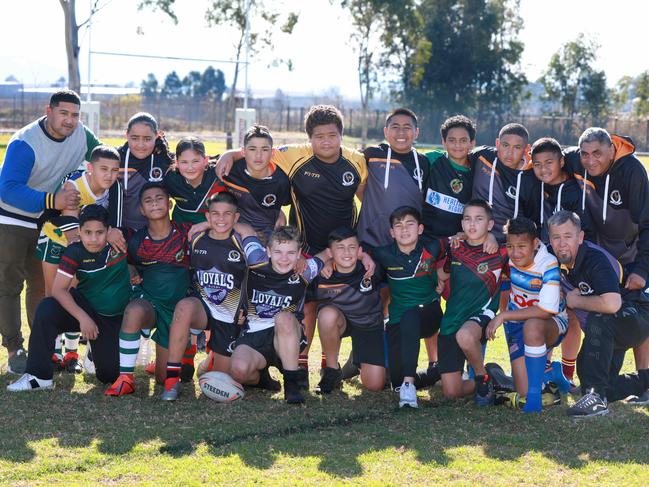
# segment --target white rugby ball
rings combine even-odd
[[[199,385],[203,394],[207,397],[218,402],[230,402],[244,397],[245,393],[243,386],[231,378],[228,374],[217,371],[209,371],[199,377]]]

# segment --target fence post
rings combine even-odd
[[[290,131],[290,105],[287,105],[286,122],[286,130],[287,132]]]
[[[649,150],[649,117],[646,122],[646,135],[645,142],[646,150]]]

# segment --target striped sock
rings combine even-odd
[[[65,349],[66,353],[69,352],[77,352],[79,343],[79,339],[80,335],[79,333],[65,333]]]
[[[55,339],[55,348],[54,353],[60,361],[63,359],[62,347],[63,347],[62,335],[57,335]]]
[[[184,364],[193,365],[194,361],[194,358],[197,352],[197,348],[195,344],[190,346],[185,349],[181,363]],[[168,366],[169,368],[169,364],[168,362]]]
[[[525,406],[523,408],[523,412],[540,412],[542,409],[542,399],[541,395],[543,379],[545,374],[545,369],[547,350],[545,344],[541,346],[531,346],[525,345],[525,363],[527,371],[528,385],[528,389]]]
[[[120,374],[133,375],[138,351],[140,346],[140,332],[130,333],[119,331],[119,346]]]
[[[181,368],[181,363],[169,362],[167,362],[166,370],[167,374],[167,379],[174,378],[179,378],[179,376]]]
[[[575,368],[576,364],[576,358],[568,358],[562,355],[562,361],[561,359],[563,374],[568,380],[572,381],[574,377]]]
[[[300,354],[298,360],[298,366],[299,368],[308,369],[308,355],[304,354]]]

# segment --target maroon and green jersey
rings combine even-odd
[[[389,307],[389,324],[399,323],[403,314],[409,309],[435,301],[439,296],[436,291],[437,279],[436,262],[444,257],[446,250],[446,244],[441,240],[424,241],[420,239],[415,249],[408,254],[402,252],[398,247],[396,242],[373,250],[372,257],[376,263],[378,271],[385,275],[392,297]]]
[[[151,239],[147,226],[136,232],[128,241],[128,257],[129,263],[135,266],[142,279],[141,288],[145,299],[173,310],[176,303],[186,295],[190,285],[190,264],[187,233],[191,227],[190,223],[180,224],[172,221],[170,234],[162,240]]]
[[[216,176],[213,166],[208,166],[203,175],[201,183],[195,188],[176,170],[169,170],[164,177],[164,184],[171,198],[173,198],[175,203],[172,215],[172,220],[181,223],[190,223],[194,224],[206,221],[207,203],[210,197],[215,194],[226,190],[222,183]]]
[[[69,245],[66,249],[59,264],[58,272],[70,278],[78,278],[77,289],[90,303],[96,312],[105,316],[114,316],[122,314],[130,298],[131,288],[126,255],[113,250],[110,245],[106,245],[100,252],[94,253],[88,251],[80,241]]]
[[[482,244],[478,246],[471,246],[465,242],[461,242],[459,248],[450,250],[445,266],[445,271],[450,273],[450,286],[452,291],[446,303],[446,309],[441,323],[440,334],[445,335],[450,335],[456,332],[466,321],[475,316],[487,313],[495,314],[498,308],[501,276],[506,267],[507,259],[507,252],[503,246],[495,255],[484,252]]]

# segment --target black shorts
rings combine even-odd
[[[445,373],[462,372],[464,368],[466,357],[463,351],[457,342],[456,332],[449,335],[438,335],[438,369],[441,374]],[[486,343],[485,330],[491,319],[490,315],[482,314],[472,317],[466,321],[476,322],[482,329],[482,335],[481,342]]]
[[[358,327],[348,320],[346,320],[346,328],[341,338],[347,337],[351,337],[352,345],[352,359],[354,364],[359,366],[363,363],[385,367],[385,357],[384,334],[383,328],[379,327],[372,329],[367,329],[362,327]]]
[[[234,343],[232,348],[234,349],[241,345],[246,345],[258,352],[263,356],[267,363],[267,366],[275,366],[281,371],[283,370],[281,361],[274,347],[274,326],[266,329],[254,332],[250,332],[244,328]],[[301,323],[300,353],[307,347],[308,342],[305,334],[303,325]]]
[[[204,301],[198,297],[194,296],[201,302],[207,317],[207,325],[205,329],[210,331],[210,338],[207,344],[210,350],[218,354],[226,357],[230,357],[234,348],[234,343],[243,328],[236,323],[231,323],[223,322],[214,318]]]
[[[438,369],[441,374],[457,372],[462,372],[464,368],[466,357],[456,340],[456,333],[448,335],[438,335]]]

